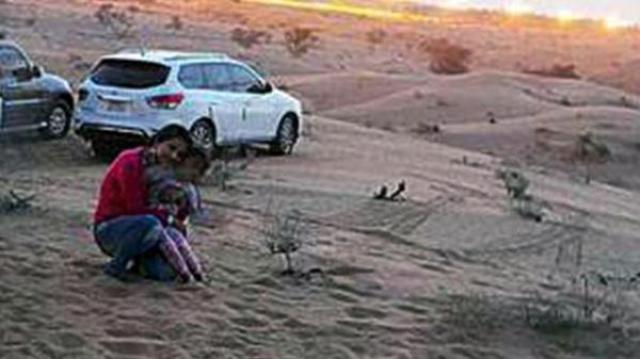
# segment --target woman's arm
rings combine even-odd
[[[120,200],[123,202],[124,210],[128,215],[149,214],[155,215],[160,219],[166,223],[167,215],[166,210],[158,209],[152,209],[148,207],[148,192],[144,174],[145,169],[142,161],[143,149],[137,149],[123,155],[120,159],[121,160],[114,169],[116,171],[115,176],[118,182],[118,186],[120,190]]]

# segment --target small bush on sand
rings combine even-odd
[[[387,37],[387,35],[388,35],[386,31],[382,29],[374,29],[376,30],[371,30],[366,33],[366,37],[367,41],[372,49],[373,49],[377,46],[381,45]]]
[[[236,43],[242,47],[246,49],[250,49],[254,46],[263,44],[268,43],[271,39],[271,34],[265,31],[249,29],[241,28],[234,28],[231,33],[231,39]]]
[[[498,170],[496,173],[496,177],[502,180],[506,190],[510,198],[510,203],[512,208],[517,214],[526,219],[536,220],[536,222],[542,222],[544,215],[544,208],[542,204],[537,201],[530,195],[527,192],[530,182],[522,173],[514,170]]]
[[[543,68],[527,69],[522,72],[529,74],[546,77],[560,78],[569,79],[579,79],[580,75],[577,73],[576,64],[555,64],[547,68]]]
[[[25,211],[31,208],[31,203],[35,197],[35,195],[21,195],[12,190],[10,190],[7,195],[0,196],[0,214],[7,213],[20,212]]]
[[[134,25],[134,20],[132,15],[127,10],[119,10],[112,4],[102,4],[95,13],[94,16],[98,21],[115,35],[117,39],[123,39],[131,36]]]
[[[640,109],[640,105],[636,102],[626,96],[621,96],[619,100],[620,107],[621,106],[626,108],[635,109]]]
[[[293,57],[298,58],[303,56],[318,44],[319,40],[318,36],[314,34],[314,30],[307,28],[300,28],[296,27],[285,32],[284,35],[285,45],[288,51]]]
[[[239,176],[243,172],[247,170],[252,162],[252,158],[247,158],[245,161],[239,162],[234,161],[235,157],[230,149],[224,149],[220,154],[219,159],[215,161],[210,174],[214,186],[219,187],[224,192],[231,188],[230,182]]]
[[[184,25],[180,16],[176,15],[172,16],[171,21],[165,26],[169,29],[175,31],[181,31],[184,27]]]
[[[473,52],[469,49],[452,43],[447,39],[443,38],[438,38],[434,39],[427,39],[421,42],[418,46],[419,50],[427,54],[430,58],[430,70],[437,74],[461,74],[469,71],[469,65],[472,59]]]
[[[419,135],[426,135],[437,134],[441,132],[441,128],[440,125],[436,124],[432,124],[424,122],[421,122],[416,125],[416,127],[411,131]]]
[[[585,175],[585,181],[588,185],[592,178],[592,164],[603,163],[608,161],[612,155],[611,151],[607,145],[598,139],[590,132],[586,132],[579,135],[576,141],[574,155],[576,161],[584,164],[586,168]]]
[[[301,215],[297,211],[281,212],[273,207],[270,201],[265,214],[265,223],[263,228],[264,243],[271,254],[284,256],[285,268],[282,273],[285,275],[292,275],[298,272],[294,267],[292,259],[292,254],[298,251],[304,245],[304,238],[307,234],[306,224],[303,220]]]

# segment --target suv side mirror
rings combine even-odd
[[[43,76],[44,70],[42,67],[43,66],[33,65],[31,69],[31,74],[33,78],[39,78]]]
[[[271,93],[274,89],[273,85],[270,82],[266,81],[264,85],[264,93]]]
[[[265,94],[269,93],[273,91],[273,87],[271,83],[267,82],[263,82],[265,83],[257,83],[251,86],[247,89],[247,92],[255,94]]]

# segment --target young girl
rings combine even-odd
[[[148,168],[145,173],[149,195],[149,207],[154,210],[163,210],[167,212],[169,226],[165,229],[163,237],[159,243],[159,249],[177,273],[182,281],[189,282],[192,278],[200,282],[203,278],[203,272],[200,264],[186,238],[186,221],[191,217],[201,212],[201,200],[197,185],[209,167],[209,161],[205,152],[194,147],[189,149],[181,164],[175,167],[153,166]]]

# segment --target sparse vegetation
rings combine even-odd
[[[543,205],[537,201],[530,195],[527,192],[530,182],[522,173],[514,170],[498,170],[496,173],[497,178],[502,180],[509,196],[512,209],[523,218],[534,220],[537,222],[543,221],[544,211]]]
[[[34,27],[37,22],[37,18],[35,15],[26,19],[25,20],[25,25],[28,27]]]
[[[222,191],[226,191],[231,188],[229,182],[236,178],[241,173],[247,170],[253,158],[249,158],[239,163],[234,163],[234,154],[229,150],[225,148],[220,155],[220,159],[215,162],[210,175],[213,181],[213,185],[219,187]]]
[[[171,20],[167,25],[166,27],[174,31],[181,31],[184,27],[184,25],[182,21],[180,16],[176,15],[172,16]]]
[[[573,104],[570,99],[566,96],[564,96],[560,99],[559,103],[564,106],[568,106],[567,107],[574,105]]]
[[[601,325],[609,327],[624,319],[626,311],[623,292],[636,288],[637,276],[632,276],[625,278],[612,278],[595,271],[585,274],[580,274],[572,279],[573,284],[569,292],[561,293],[551,296],[544,296],[536,292],[534,297],[524,304],[523,309],[525,322],[530,327],[540,332],[548,334],[556,334],[560,332]]]
[[[101,5],[94,15],[94,16],[99,22],[113,33],[116,38],[120,40],[131,36],[134,26],[134,20],[132,15],[127,10],[119,10],[111,3]]]
[[[529,74],[546,77],[560,78],[569,79],[578,79],[582,77],[577,73],[576,64],[555,64],[550,67],[546,68],[526,69],[522,72]]]
[[[595,137],[592,132],[586,132],[578,136],[575,147],[575,152],[574,156],[577,161],[582,163],[586,166],[585,181],[588,185],[591,181],[592,177],[592,164],[605,162],[611,158],[612,154],[608,146]]]
[[[495,114],[491,111],[490,111],[486,113],[488,120],[488,122],[491,124],[496,124],[497,122]]]
[[[6,213],[21,212],[27,210],[31,208],[31,202],[35,199],[36,195],[35,194],[29,195],[21,195],[14,191],[15,190],[10,190],[7,195],[0,196],[0,214]]]
[[[621,96],[619,102],[622,107],[633,109],[639,109],[640,107],[636,102],[630,99],[626,96]]]
[[[432,124],[423,122],[419,122],[413,130],[414,133],[421,135],[426,135],[437,134],[441,132],[441,128],[440,125],[436,124]]]
[[[285,45],[288,51],[293,57],[298,58],[304,56],[309,51],[318,45],[319,39],[312,29],[308,28],[300,28],[296,27],[285,32],[284,35]]]
[[[271,254],[283,256],[285,263],[285,268],[282,273],[284,275],[292,275],[297,273],[292,260],[292,254],[298,251],[303,245],[303,239],[307,232],[303,219],[299,213],[292,211],[285,213],[281,213],[271,207],[272,203],[270,202],[265,213],[265,223],[263,232],[265,245]]]
[[[236,43],[245,49],[249,49],[255,46],[270,42],[271,40],[271,34],[265,31],[249,29],[239,28],[239,27],[232,30],[231,35],[231,39]]]
[[[430,58],[430,67],[431,71],[437,74],[461,74],[469,72],[469,65],[472,59],[473,52],[469,49],[452,43],[446,38],[424,39],[418,46],[419,50],[427,54]]]
[[[387,37],[387,35],[388,35],[386,31],[382,29],[374,29],[376,30],[371,30],[366,33],[366,38],[372,50],[376,47],[382,44]]]

